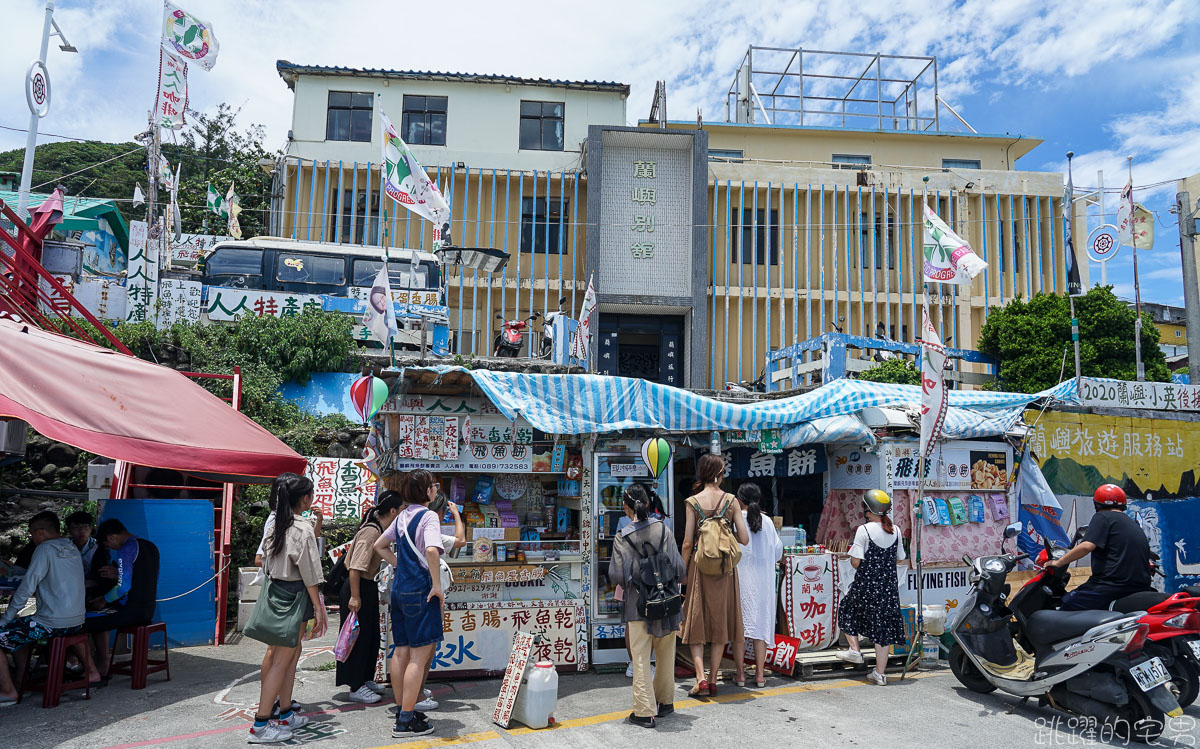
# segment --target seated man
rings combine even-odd
[[[35,547],[28,569],[6,612],[0,622],[0,650],[14,653],[18,674],[23,673],[31,646],[52,637],[78,631],[85,618],[83,571],[79,561],[79,552],[71,541],[61,536],[59,518],[55,513],[47,511],[35,515],[29,522],[29,532]],[[0,706],[15,704],[19,694],[8,669],[7,656],[0,652]],[[37,597],[36,614],[19,619],[17,615],[32,595]]]
[[[99,543],[93,536],[93,527],[94,519],[91,514],[85,511],[78,511],[69,515],[65,521],[67,532],[80,554],[85,575],[90,569],[92,561]]]
[[[108,550],[113,564],[100,569],[101,576],[116,580],[116,584],[105,593],[89,600],[88,605],[95,610],[88,613],[83,626],[84,631],[92,634],[96,653],[93,669],[98,669],[97,673],[89,673],[89,679],[95,681],[107,675],[109,656],[109,632],[118,628],[149,623],[155,611],[159,568],[159,550],[152,542],[133,536],[119,520],[111,518],[100,524],[97,535],[101,545]]]

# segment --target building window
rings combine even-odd
[[[972,169],[977,170],[981,169],[981,160],[944,158],[942,161],[942,169]]]
[[[405,142],[410,145],[421,145],[442,146],[446,145],[446,127],[447,97],[405,95],[403,99],[402,136]]]
[[[564,103],[558,102],[520,101],[520,150],[547,150],[562,151],[564,147]]]
[[[777,236],[779,227],[777,210],[772,210],[769,215],[763,210],[757,211],[757,226],[754,225],[754,212],[750,209],[741,209],[741,223],[733,227],[732,237],[734,241],[732,263],[750,263],[749,255],[753,251],[756,265],[766,265],[769,251],[769,264],[778,265],[778,254]]]
[[[860,169],[871,166],[871,157],[867,155],[839,154],[833,154],[831,160],[835,169]]]
[[[360,189],[357,193],[357,198],[351,189],[342,190],[340,203],[341,215],[339,222],[335,213],[328,218],[329,241],[365,245],[378,245],[380,229],[379,202],[379,190],[372,190],[370,194]],[[367,222],[367,208],[370,204],[370,223]]]
[[[887,268],[891,270],[895,269],[896,251],[895,223],[891,223],[887,228],[887,237],[886,248],[884,239],[885,229],[882,214],[875,216],[874,239],[874,247],[871,241],[871,215],[867,213],[860,213],[859,218],[861,239],[859,261],[860,267],[867,268],[883,269],[883,262],[886,249],[887,259]]]
[[[1005,233],[1006,224],[1003,218],[998,225],[998,245],[1000,256],[1000,268],[1001,272],[1007,271],[1007,262],[1010,249],[1006,244]],[[1019,241],[1019,237],[1015,237],[1011,251],[1014,261],[1014,272],[1018,274],[1021,270],[1021,246]]]
[[[1176,328],[1175,333],[1176,338],[1181,338],[1182,336],[1182,331],[1177,329]]]
[[[555,196],[537,198],[523,197],[522,202],[521,233],[520,249],[523,253],[564,254],[568,239],[568,229],[562,217],[568,213],[569,201]]]
[[[329,91],[328,98],[326,140],[341,141],[370,142],[372,133],[372,120],[373,94],[367,93]]]
[[[708,158],[710,161],[729,160],[740,160],[744,158],[744,154],[743,150],[737,149],[716,149],[710,148],[708,151]]]

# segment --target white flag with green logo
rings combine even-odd
[[[395,201],[432,222],[435,230],[434,239],[440,241],[440,232],[450,219],[449,208],[438,187],[434,184],[386,115],[380,109],[380,116],[383,132],[384,191]]]
[[[925,281],[958,284],[968,283],[987,267],[987,263],[976,255],[968,243],[952,231],[927,204],[924,208],[924,264],[923,269]]]
[[[209,183],[207,190],[207,195],[206,208],[213,213],[221,217],[228,217],[228,207],[225,198]]]

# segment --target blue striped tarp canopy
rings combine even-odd
[[[461,372],[468,374],[502,413],[511,421],[519,415],[540,431],[562,435],[637,430],[672,432],[705,432],[713,430],[783,429],[785,447],[812,442],[873,443],[871,432],[856,415],[868,407],[919,408],[921,389],[916,386],[874,383],[841,379],[808,392],[785,398],[747,403],[724,402],[686,390],[638,379],[599,375],[531,374],[467,369],[456,366],[438,366],[426,368],[437,373]],[[1070,379],[1048,390],[1035,394],[976,391],[950,391],[949,396],[950,411],[944,427],[944,437],[965,438],[1002,434],[1018,420],[1022,409],[1034,401],[1047,397],[1062,401],[1075,398],[1075,381]]]

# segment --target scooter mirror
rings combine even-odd
[[[1018,537],[1022,530],[1022,525],[1019,521],[1006,527],[1003,534],[1005,539]]]
[[[495,316],[497,320],[498,319],[502,320],[504,319],[503,314],[498,314]]]
[[[561,306],[563,304],[567,301],[567,297],[563,296],[559,301],[559,305]]]

